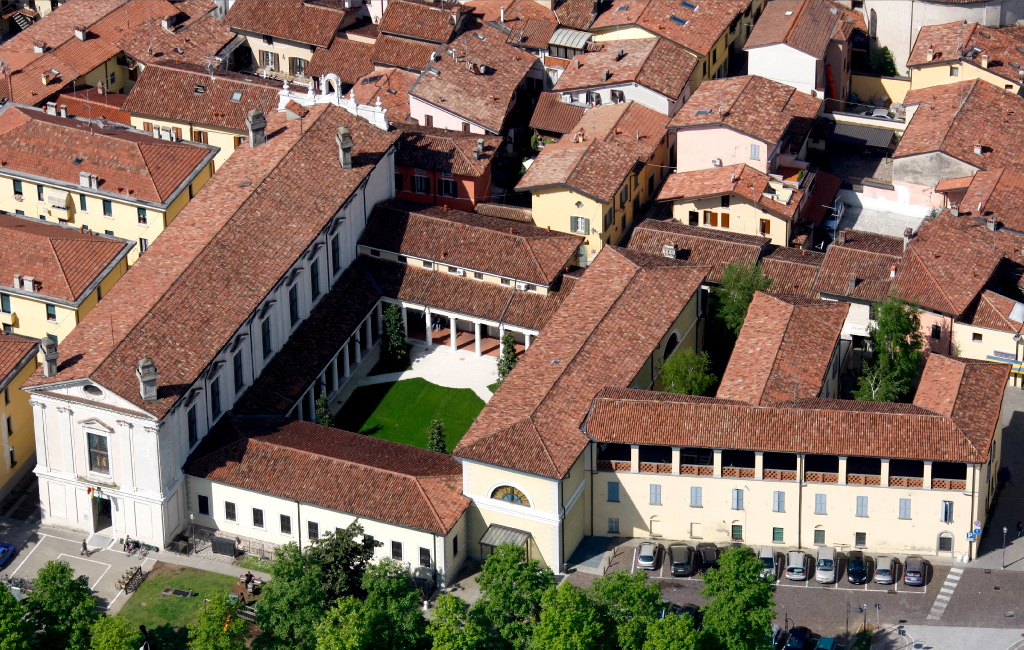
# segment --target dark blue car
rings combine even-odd
[[[13,545],[6,543],[0,543],[0,569],[4,568],[8,564],[9,564],[14,555],[16,550]]]

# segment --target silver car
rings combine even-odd
[[[799,551],[792,551],[787,554],[787,561],[785,571],[785,576],[788,580],[799,581],[807,580],[806,561],[806,553]]]
[[[893,584],[895,579],[895,562],[893,556],[882,556],[876,557],[876,564],[874,580],[876,584]]]
[[[904,580],[906,585],[911,586],[925,586],[925,570],[923,558],[919,556],[911,556],[906,559],[905,563]]]
[[[774,548],[762,545],[759,551],[759,558],[764,566],[761,576],[773,581],[777,578]]]
[[[640,544],[637,556],[636,565],[637,568],[648,570],[654,570],[656,565],[658,553],[658,545],[650,542],[645,542]]]
[[[822,546],[818,548],[815,574],[815,578],[818,583],[825,583],[830,584],[836,582],[837,576],[836,570],[835,551],[833,547]]]

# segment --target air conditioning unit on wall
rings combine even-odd
[[[722,165],[722,160],[719,158],[714,158],[711,160],[711,164],[716,167],[721,167]]]

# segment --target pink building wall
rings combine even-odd
[[[427,122],[426,117],[431,115],[433,127],[452,130],[459,132],[463,132],[463,124],[467,122],[461,117],[445,111],[435,106],[410,95],[409,98],[410,116],[418,121],[419,125],[430,126]],[[469,121],[469,128],[471,133],[485,134],[492,133]]]
[[[924,341],[925,348],[933,352],[944,355],[951,355],[951,348],[952,320],[950,317],[923,311],[919,311],[921,325],[920,332]],[[938,325],[940,329],[940,337],[936,339],[932,337],[932,325]]]
[[[712,159],[717,158],[722,159],[722,166],[745,164],[764,173],[768,173],[768,160],[772,152],[766,143],[730,129],[719,127],[698,127],[677,130],[677,173],[712,168]],[[750,160],[751,145],[759,145],[759,160]]]

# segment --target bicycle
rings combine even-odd
[[[126,557],[130,557],[136,552],[141,550],[141,543],[137,540],[131,540],[129,537],[125,542],[125,553]]]
[[[150,551],[148,547],[146,548],[140,548],[138,552],[138,556],[140,563],[144,563]]]

